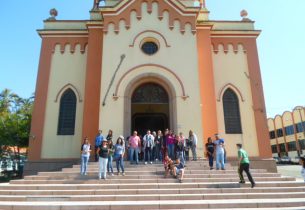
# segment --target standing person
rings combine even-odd
[[[109,149],[107,145],[107,141],[105,139],[99,147],[97,151],[97,152],[99,156],[99,173],[98,175],[100,180],[102,178],[106,180],[106,169],[108,161],[109,151]]]
[[[189,152],[191,148],[191,143],[189,139],[185,139],[185,160],[188,161],[189,161]]]
[[[160,154],[161,149],[163,142],[163,138],[161,130],[158,130],[157,135],[156,135],[154,143],[155,147],[154,146],[155,150],[155,160],[157,161],[162,159],[161,155]]]
[[[120,173],[120,169],[121,167],[122,175],[125,176],[124,163],[124,159],[125,147],[123,139],[123,136],[120,136],[117,140],[116,145],[113,147],[115,148],[114,155],[116,162],[117,171],[117,175],[121,174]]]
[[[205,147],[206,145],[206,147],[207,154],[209,161],[210,170],[214,169],[213,168],[214,152],[215,146],[213,142],[212,143],[212,138],[210,137],[208,137],[208,143],[206,143]]]
[[[113,171],[113,159],[114,151],[114,147],[113,143],[112,138],[110,138],[107,140],[107,144],[109,149],[108,161],[107,166],[107,171],[109,175],[114,176]]]
[[[248,155],[246,151],[242,149],[242,144],[236,144],[238,151],[238,161],[239,165],[238,172],[240,178],[240,182],[238,183],[245,183],[245,181],[243,175],[243,171],[245,171],[249,180],[251,183],[251,188],[254,188],[255,184],[255,183],[249,170],[249,165],[250,163]]]
[[[184,138],[183,140],[184,136],[183,138],[182,133],[179,134],[182,134],[178,136],[177,134],[176,138],[177,142],[176,151],[176,156],[177,158],[175,159],[179,159],[182,164],[185,164],[184,153]]]
[[[99,130],[99,131],[95,138],[95,161],[96,163],[99,159],[99,155],[98,157],[97,151],[99,147],[100,146],[102,141],[104,140],[104,136],[102,134],[102,130]]]
[[[113,131],[110,129],[108,132],[107,137],[106,135],[106,139],[107,141],[112,140],[113,136]]]
[[[224,144],[224,139],[220,139],[218,134],[215,134],[216,141],[215,139],[214,144],[216,147],[216,170],[219,170],[220,167],[220,165],[222,170],[225,170],[224,159],[224,148],[225,142]]]
[[[148,130],[146,135],[143,137],[143,141],[145,152],[145,156],[147,156],[143,158],[145,158],[145,166],[149,160],[151,165],[152,164],[153,154],[152,155],[154,144],[154,136],[152,135],[150,130]]]
[[[189,132],[189,139],[191,143],[191,148],[193,159],[193,161],[197,161],[197,152],[196,154],[197,142],[198,142],[196,134],[191,130]]]
[[[305,183],[305,157],[300,157],[300,163],[302,167],[301,174],[304,180]]]
[[[156,157],[156,149],[155,140],[157,135],[156,131],[152,131],[152,134],[154,138],[154,143],[153,141],[154,146],[152,152],[152,160],[158,159]]]
[[[132,164],[134,160],[134,154],[135,156],[135,161],[137,165],[139,161],[138,158],[140,142],[141,141],[138,135],[137,136],[137,131],[134,131],[132,136],[129,137],[129,142],[128,140],[130,151],[130,163]]]
[[[168,151],[168,156],[172,159],[174,159],[175,154],[174,154],[175,138],[175,137],[172,131],[170,129],[168,133],[166,136],[166,144]]]
[[[167,155],[168,155],[167,140],[167,136],[169,133],[169,129],[165,129],[164,134],[162,139],[163,141],[161,144],[162,160],[164,162],[166,154]]]
[[[83,175],[87,175],[87,167],[90,156],[91,149],[91,145],[90,145],[88,137],[85,137],[84,141],[81,147],[81,167],[80,174]]]

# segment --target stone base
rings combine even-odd
[[[68,168],[75,164],[79,164],[80,163],[80,159],[70,159],[66,160],[47,160],[33,161],[29,161],[25,163],[23,175],[27,176],[28,175],[35,175],[39,172],[58,171],[62,170],[62,168]]]
[[[250,157],[250,168],[257,169],[266,169],[268,172],[277,173],[277,169],[275,160],[271,158],[269,159],[261,159],[258,157]],[[228,157],[227,159],[229,163],[233,166],[237,166],[238,162],[237,163],[237,158]]]

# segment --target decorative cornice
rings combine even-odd
[[[102,10],[101,12],[104,18],[104,26],[105,24],[104,32],[107,33],[109,24],[113,24],[115,33],[119,33],[119,21],[125,21],[125,27],[127,30],[131,27],[130,18],[131,12],[136,12],[137,19],[140,20],[142,17],[142,3],[147,3],[147,12],[150,13],[152,12],[152,4],[157,2],[158,6],[158,16],[159,20],[163,20],[163,14],[166,10],[169,14],[169,28],[172,30],[174,27],[174,21],[180,21],[180,32],[183,34],[185,31],[185,25],[190,23],[192,32],[195,33],[196,31],[196,19],[199,12],[199,9],[186,10],[179,6],[171,0],[166,1],[150,0],[133,0],[124,2],[115,10],[110,11],[108,10]]]

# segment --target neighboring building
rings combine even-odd
[[[269,132],[271,148],[273,157],[279,157],[288,156],[294,158],[301,155],[305,155],[305,118],[304,107],[298,105],[292,112],[288,111],[284,112],[281,116],[277,115],[273,118],[269,118],[268,121]]]
[[[112,128],[115,138],[120,135],[129,136],[134,129],[142,133],[147,129],[157,130],[172,129],[176,133],[182,131],[186,136],[191,128],[197,135],[199,140],[197,151],[201,157],[204,153],[204,144],[208,137],[218,133],[226,140],[227,157],[236,157],[236,143],[243,143],[250,156],[260,158],[271,157],[268,141],[268,131],[256,40],[261,31],[254,29],[254,22],[247,18],[247,11],[241,11],[242,21],[219,21],[209,20],[209,14],[204,1],[183,0],[108,0],[103,8],[96,0],[90,15],[90,20],[56,20],[57,10],[51,10],[52,17],[44,22],[44,29],[37,31],[42,39],[42,44],[36,90],[36,96],[31,131],[29,162],[32,168],[58,167],[60,162],[64,164],[79,158],[80,145],[84,136],[88,136],[92,143],[98,130],[102,129],[105,133]]]

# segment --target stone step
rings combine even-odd
[[[212,193],[202,194],[149,194],[141,195],[137,194],[133,195],[132,194],[124,195],[25,195],[3,195],[0,197],[0,201],[147,201],[170,200],[210,200],[233,199],[269,199],[274,198],[278,199],[289,198],[305,198],[305,192],[281,192],[279,193],[228,193],[216,194]]]
[[[217,188],[211,189],[213,188],[181,188],[159,189],[99,189],[67,190],[0,190],[0,195],[143,195],[150,194],[148,195],[159,194],[169,195],[176,194],[216,194],[229,193],[234,194],[243,193],[241,194],[248,193],[279,193],[286,192],[284,193],[293,192],[301,192],[305,193],[305,187],[270,187],[266,188],[262,187],[257,187],[253,188]]]
[[[172,189],[178,188],[180,189],[201,188],[249,188],[251,184],[240,184],[235,182],[231,183],[222,182],[196,183],[133,183],[123,184],[113,183],[111,184],[106,181],[97,182],[90,182],[79,184],[74,183],[60,184],[19,184],[15,185],[15,184],[4,185],[0,187],[0,190],[68,190],[66,189],[73,190],[86,190],[107,189],[111,190],[116,189],[122,190],[123,189]],[[265,188],[283,187],[305,187],[305,182],[289,181],[286,182],[256,182],[256,187],[260,188],[261,187]]]
[[[301,207],[305,206],[305,198],[289,198],[287,199],[232,199],[228,201],[226,200],[174,200],[142,201],[80,201],[66,202],[62,201],[52,202],[47,202],[45,201],[41,202],[37,201],[33,202],[13,202],[9,201],[0,203],[0,209],[9,210],[35,210],[39,209],[50,210],[63,210],[70,209],[68,210],[111,209],[131,209],[135,210],[140,209],[180,209],[184,208],[193,209],[204,209],[231,208],[267,208],[274,207],[272,208],[280,207],[278,208],[287,207]]]
[[[25,176],[24,179],[27,180],[52,180],[68,178],[72,179],[84,179],[88,178],[88,179],[96,177],[98,173],[96,172],[88,172],[86,176],[82,175],[78,173],[71,174],[67,174],[63,173],[64,174],[58,174],[51,176],[43,176],[39,175],[35,176]],[[151,174],[145,175],[147,174],[141,175],[130,175],[129,173],[124,176],[119,175],[119,177],[116,172],[115,174],[114,172],[114,176],[108,175],[110,179],[143,179],[141,178],[148,179],[153,179],[162,178],[162,175],[149,175]],[[185,174],[184,178],[222,178],[225,176],[222,174]],[[255,173],[251,175],[255,178],[254,179],[257,177],[281,177],[281,175],[280,174],[272,173]],[[226,174],[225,178],[236,178],[237,174],[236,173],[234,174]]]
[[[185,174],[236,174],[237,172],[237,170],[228,169],[226,170],[203,170],[194,169],[190,170],[187,168],[186,167]],[[141,174],[164,174],[164,170],[163,168],[159,169],[149,170],[132,170],[128,168],[126,168],[126,172],[129,174],[137,175]],[[38,175],[49,176],[53,176],[54,174],[63,173],[71,174],[80,173],[80,170],[68,169],[63,169],[62,171],[50,172],[39,172]],[[260,173],[267,173],[267,171],[263,169],[253,169],[252,171],[251,169],[251,174]],[[95,170],[91,169],[87,171],[90,173],[91,172],[98,172],[98,168],[94,169]],[[114,168],[114,171],[116,171],[116,168]]]
[[[98,180],[98,178],[97,173],[95,176],[91,176],[81,177],[78,179],[64,179],[58,180],[60,179],[51,180],[47,178],[48,179],[42,180],[13,180],[9,183],[14,184],[36,184],[34,183],[41,184],[55,184],[76,183],[74,184],[81,183],[96,183],[105,182],[110,184],[111,183],[170,183],[175,183],[179,181],[170,177],[166,178],[162,177],[157,177],[153,179],[145,178],[132,178],[134,179],[122,178],[121,176],[117,177],[108,176],[106,180]],[[236,178],[229,178],[225,177],[219,178],[184,178],[183,181],[185,183],[208,182],[238,182],[239,180],[238,176],[234,177]],[[273,181],[295,181],[295,178],[291,177],[256,177],[255,181],[264,181],[268,182]]]

